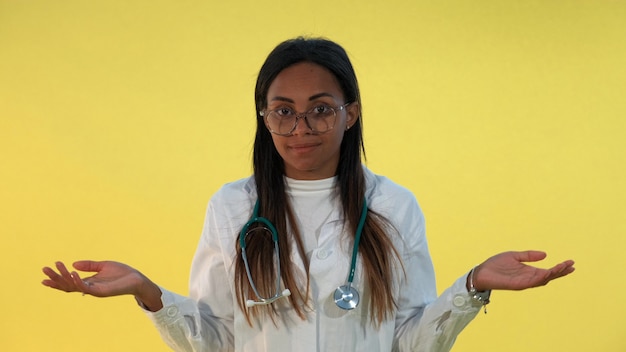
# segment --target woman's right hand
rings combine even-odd
[[[80,292],[98,297],[106,297],[131,294],[149,310],[156,311],[162,308],[161,298],[161,292],[158,286],[137,270],[122,263],[110,261],[78,261],[72,264],[76,270],[97,273],[94,275],[83,279],[76,271],[69,272],[63,262],[56,262],[57,271],[49,267],[43,267],[43,273],[50,279],[42,280],[43,285],[66,292]]]

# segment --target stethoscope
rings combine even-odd
[[[263,217],[258,217],[259,206],[259,202],[257,199],[251,219],[244,225],[240,233],[239,238],[240,245],[242,252],[242,257],[249,282],[254,293],[258,299],[257,301],[249,299],[245,302],[247,307],[251,307],[270,304],[283,297],[287,297],[291,295],[290,289],[280,290],[280,262],[277,230],[269,220]],[[252,278],[248,261],[246,254],[246,237],[251,233],[250,228],[255,222],[264,225],[260,228],[271,233],[274,244],[274,250],[276,265],[276,287],[275,294],[270,297],[265,297],[261,296]],[[355,235],[350,267],[349,274],[345,284],[338,287],[333,294],[333,299],[338,307],[345,310],[351,310],[358,306],[360,299],[359,293],[352,285],[353,282],[360,239],[367,215],[367,204],[364,198],[362,211]]]

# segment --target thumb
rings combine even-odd
[[[103,267],[105,262],[98,261],[84,260],[80,260],[82,261],[77,261],[73,263],[73,267],[78,270],[88,272],[97,272],[101,271]]]
[[[541,251],[532,250],[528,250],[528,251],[521,252],[517,252],[517,259],[522,262],[534,262],[539,261],[545,259],[547,255],[545,252]]]

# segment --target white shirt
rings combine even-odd
[[[239,231],[249,219],[257,197],[253,179],[249,178],[224,185],[213,197],[209,203],[203,231],[191,268],[189,297],[184,297],[162,288],[163,308],[155,313],[147,312],[168,345],[177,351],[426,351],[449,351],[461,330],[474,318],[480,307],[470,296],[466,288],[466,274],[460,278],[437,299],[434,272],[426,241],[423,215],[413,195],[406,189],[365,169],[367,207],[383,216],[399,231],[391,237],[402,258],[406,277],[399,268],[397,277],[391,278],[398,307],[392,318],[385,321],[377,328],[372,324],[369,314],[369,290],[364,285],[359,258],[353,284],[361,293],[361,302],[354,310],[346,311],[337,307],[332,298],[333,291],[345,282],[348,275],[353,243],[350,234],[344,233],[341,206],[337,197],[332,197],[334,179],[311,181],[287,180],[287,192],[292,201],[303,237],[307,259],[293,257],[294,266],[304,274],[303,260],[309,260],[310,294],[310,307],[304,321],[282,303],[278,305],[280,313],[276,323],[256,320],[251,328],[238,307],[234,293],[233,260]]]

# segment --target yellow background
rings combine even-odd
[[[0,351],[167,351],[167,347],[130,297],[102,299],[58,292],[42,287],[40,268],[57,260],[112,259],[133,265],[162,285],[183,294],[187,292],[187,276],[209,198],[223,183],[249,175],[254,123],[253,84],[263,59],[278,42],[299,35],[322,35],[339,42],[349,51],[361,83],[368,166],[413,190],[424,209],[440,292],[475,264],[502,250],[542,249],[550,254],[543,267],[571,257],[577,261],[577,273],[543,288],[521,292],[494,292],[487,316],[481,314],[461,335],[453,351],[626,351],[625,250],[626,170],[626,2],[620,1],[344,1],[126,1],[0,1],[0,303]]]

